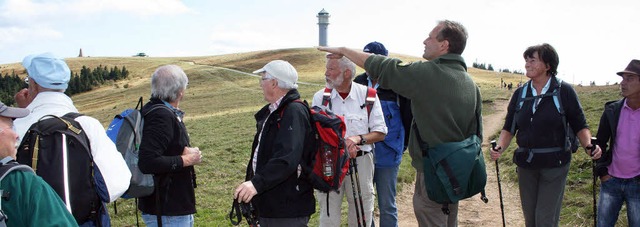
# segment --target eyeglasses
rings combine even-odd
[[[274,79],[274,78],[266,76],[262,77],[260,77],[260,81],[270,80]]]

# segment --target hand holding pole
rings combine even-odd
[[[501,210],[503,227],[507,226],[506,225],[505,217],[504,212],[504,208],[502,194],[500,177],[498,160],[496,158],[495,162],[497,179],[499,190],[500,206]],[[493,140],[490,142],[492,147],[492,151],[496,149],[497,144],[496,140]]]

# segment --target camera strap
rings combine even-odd
[[[236,226],[237,224],[238,226],[242,219],[242,214],[240,208],[240,206],[236,198],[235,200],[234,198],[231,210],[229,214],[229,218],[232,225]]]

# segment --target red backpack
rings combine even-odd
[[[309,109],[311,126],[313,131],[313,145],[305,146],[311,151],[304,157],[311,160],[305,160],[301,166],[304,173],[314,188],[323,192],[338,191],[349,168],[349,156],[345,149],[345,139],[346,127],[343,116],[339,116],[328,110],[324,110],[316,106],[309,108],[307,103],[298,99],[293,101],[303,104]],[[283,107],[280,116],[282,116],[284,109]]]
[[[349,169],[349,155],[345,149],[345,139],[346,127],[343,117],[334,114],[331,110],[331,106],[330,97],[333,90],[329,88],[325,88],[323,95],[322,105],[328,108],[323,109],[317,106],[310,108],[311,122],[313,126],[316,140],[315,141],[316,145],[312,155],[313,172],[308,177],[311,181],[314,188],[327,193],[331,190],[337,191],[341,185],[345,176]],[[364,103],[360,108],[367,108],[367,113],[370,114],[376,98],[377,93],[375,89],[368,87],[367,95]],[[324,160],[331,160],[329,164]],[[306,102],[302,104],[308,106]],[[300,102],[300,100],[294,100]]]

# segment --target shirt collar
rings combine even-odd
[[[368,87],[371,87],[377,90],[378,86],[379,88],[379,83],[376,83],[374,87],[374,85],[372,85],[372,81],[371,79],[365,71],[365,73],[368,83]]]
[[[269,106],[270,113],[276,110],[279,106],[281,102],[284,97],[284,96],[280,97],[275,103],[271,103]]]
[[[163,100],[162,101],[165,105],[166,106],[170,108],[180,119],[184,118],[184,113],[185,115],[184,111],[181,110],[176,108],[169,103]]]
[[[637,111],[633,109],[628,105],[627,101],[628,103],[628,99],[625,99],[624,103],[623,104],[623,109],[627,109],[631,111]],[[640,110],[639,108],[638,110]]]
[[[545,94],[549,89],[550,88],[551,80],[554,77],[549,77],[549,78],[546,83],[544,87],[542,88],[541,93],[541,94]],[[538,95],[536,90],[533,86],[533,82],[532,82],[530,83],[529,84],[531,91],[532,89],[532,94],[533,96],[537,96]]]
[[[13,160],[14,160],[11,156],[7,156],[3,158],[0,160],[0,161],[2,164],[3,165],[4,165]]]

